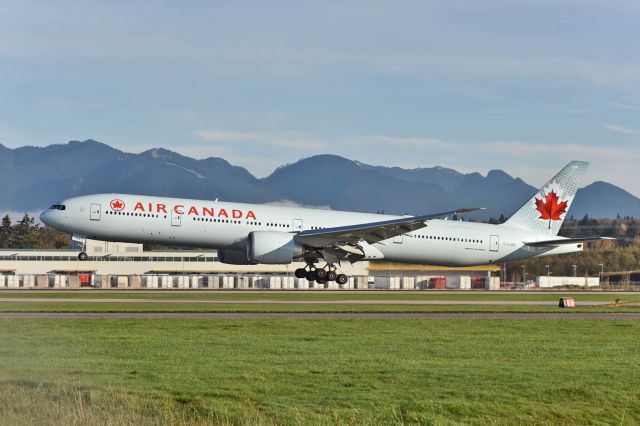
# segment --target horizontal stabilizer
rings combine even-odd
[[[584,237],[580,238],[568,238],[549,240],[538,241],[526,242],[522,242],[526,245],[531,247],[554,246],[572,244],[576,244],[595,241],[606,240],[615,240],[615,238],[605,237]]]

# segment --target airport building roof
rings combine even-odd
[[[459,271],[476,272],[480,271],[485,272],[499,272],[502,268],[498,265],[484,265],[460,267],[448,267],[428,265],[406,264],[383,262],[370,262],[369,267],[369,271],[422,271],[426,272],[435,271]]]

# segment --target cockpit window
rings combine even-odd
[[[57,204],[53,204],[49,209],[61,210],[65,210],[66,208],[66,206],[65,205]]]

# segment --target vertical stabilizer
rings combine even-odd
[[[527,202],[504,223],[509,226],[515,226],[550,235],[557,235],[569,209],[588,166],[588,162],[572,161],[547,183]]]

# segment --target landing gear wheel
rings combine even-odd
[[[336,278],[336,282],[341,285],[346,284],[348,281],[348,277],[344,274],[338,274]]]
[[[323,285],[327,283],[326,279],[322,278],[317,277],[319,278],[316,279],[316,283]]]
[[[324,269],[316,269],[316,274],[317,278],[323,280],[325,279],[327,275],[327,271]]]
[[[307,270],[303,268],[299,268],[295,270],[294,275],[298,278],[305,278],[307,275]]]
[[[306,272],[306,279],[310,282],[316,281],[317,277],[317,275],[316,270],[311,270]]]
[[[327,272],[326,276],[326,280],[329,281],[335,281],[337,277],[337,273],[335,271],[331,270]]]
[[[78,259],[81,261],[86,261],[88,258],[88,256],[86,252],[80,252],[78,255]]]

